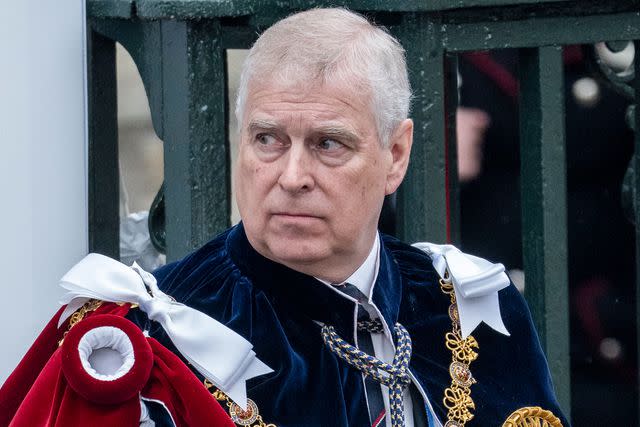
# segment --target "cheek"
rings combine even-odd
[[[369,204],[383,196],[384,198],[385,182],[385,177],[381,170],[378,169],[376,163],[370,166],[368,164],[367,167],[352,176],[349,184],[351,188],[358,189],[357,199],[362,203]]]
[[[252,165],[252,162],[246,157],[245,153],[240,152],[234,173],[236,198],[241,213],[242,215],[245,208],[252,209],[248,206],[254,198],[250,191],[254,188],[255,174],[256,167]]]
[[[236,181],[244,188],[251,188],[251,184],[254,180],[260,169],[260,165],[247,150],[245,147],[239,154],[238,161],[236,169]]]
[[[342,189],[334,194],[340,199],[344,214],[343,217],[360,218],[356,222],[361,221],[375,215],[378,207],[384,197],[384,180],[381,179],[378,173],[369,173],[361,170],[357,173],[345,175],[336,189]]]
[[[375,168],[369,168],[357,178],[356,182],[352,183],[352,188],[357,189],[357,193],[354,193],[352,203],[354,203],[353,209],[357,212],[356,215],[360,218],[363,223],[367,223],[376,221],[380,211],[385,194],[386,188],[386,181],[384,175],[381,171]]]
[[[270,165],[266,165],[252,158],[243,158],[238,162],[235,176],[237,196],[238,202],[242,201],[246,205],[259,206],[268,192],[272,182],[274,173]]]

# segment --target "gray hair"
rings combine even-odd
[[[363,16],[341,8],[311,9],[292,15],[278,22],[266,30],[253,45],[242,68],[235,112],[241,128],[250,82],[273,79],[290,83],[301,82],[303,78],[322,83],[345,83],[370,96],[371,107],[377,126],[378,136],[382,145],[388,145],[391,135],[402,121],[408,117],[411,95],[404,50],[397,40],[383,29],[373,25]]]

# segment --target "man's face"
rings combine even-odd
[[[236,176],[236,195],[238,205],[248,238],[254,248],[266,257],[296,270],[332,281],[339,281],[347,277],[364,261],[373,243],[384,196],[396,190],[407,166],[393,141],[388,149],[381,146],[367,96],[359,96],[346,86],[309,85],[305,87],[269,84],[250,88],[243,119]],[[410,128],[408,145],[405,149],[407,158],[411,143]]]

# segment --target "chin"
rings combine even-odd
[[[319,241],[300,236],[299,238],[278,238],[268,239],[264,242],[268,252],[268,258],[280,263],[290,266],[294,264],[299,265],[310,265],[328,258],[330,254],[326,242]]]

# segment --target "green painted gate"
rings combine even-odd
[[[455,134],[456,82],[454,78],[458,52],[517,47],[520,64],[520,136],[524,267],[527,274],[526,295],[550,363],[561,405],[569,413],[570,393],[564,105],[561,45],[640,39],[640,17],[638,2],[630,0],[572,1],[498,0],[363,0],[341,1],[299,0],[283,1],[249,0],[88,0],[89,92],[90,250],[118,257],[118,167],[115,62],[115,41],[121,43],[136,61],[149,99],[154,129],[164,143],[165,184],[152,209],[153,238],[165,243],[169,259],[179,258],[230,225],[230,173],[225,49],[248,48],[262,29],[294,11],[317,6],[345,6],[373,17],[399,38],[406,50],[414,94],[415,142],[408,175],[399,193],[397,218],[400,238],[409,241],[459,242],[459,210]],[[631,94],[640,80],[631,78],[626,83]],[[635,170],[640,170],[640,154],[631,160]],[[631,180],[639,189],[640,173]],[[640,125],[640,108],[632,119]],[[640,136],[636,136],[636,153],[640,153]],[[640,224],[640,212],[635,211],[636,224]]]

